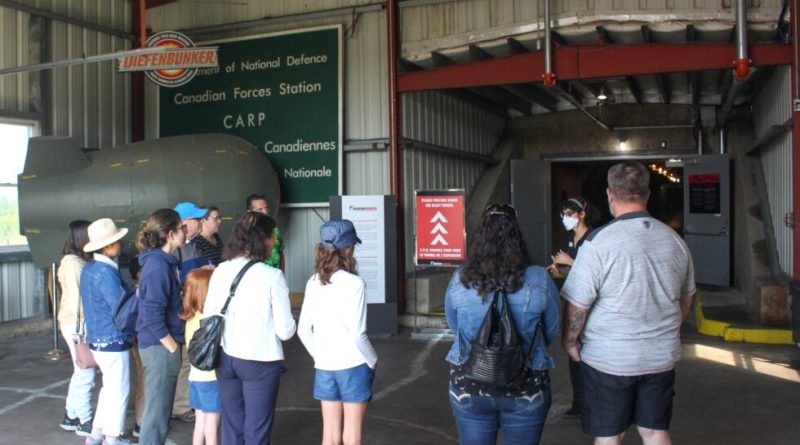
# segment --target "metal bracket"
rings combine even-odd
[[[784,223],[786,227],[790,229],[794,229],[795,227],[795,219],[794,212],[787,212],[784,217]]]
[[[800,99],[794,99],[793,102],[793,111],[797,112],[800,111]]]

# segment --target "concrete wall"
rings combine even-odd
[[[509,131],[522,138],[524,157],[530,159],[592,155],[620,156],[680,152],[696,152],[694,133],[692,129],[609,131],[600,127],[579,111],[566,111],[557,113],[520,118],[509,121],[508,126]],[[601,116],[603,122],[612,126],[629,126],[691,124],[693,112],[691,107],[680,105],[613,105],[589,109],[596,116]],[[626,150],[620,150],[620,141],[626,142]],[[666,143],[666,149],[661,148],[662,142]]]

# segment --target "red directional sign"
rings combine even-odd
[[[465,220],[465,195],[464,190],[430,190],[416,192],[415,200],[416,210],[416,265],[456,265],[464,261],[466,253]]]

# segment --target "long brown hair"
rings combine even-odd
[[[330,284],[330,278],[336,271],[343,270],[355,274],[357,273],[357,263],[354,257],[354,245],[338,249],[324,247],[321,243],[317,246],[315,262],[316,272],[319,280],[322,285]]]
[[[184,286],[183,311],[178,317],[183,320],[189,320],[194,317],[196,313],[202,313],[208,290],[209,282],[213,271],[206,268],[200,268],[192,271],[186,276]]]

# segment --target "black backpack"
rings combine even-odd
[[[509,314],[507,294],[505,290],[501,288],[495,290],[492,302],[485,316],[477,333],[471,342],[471,347],[469,355],[466,361],[462,366],[463,375],[467,378],[480,384],[491,387],[516,387],[522,385],[529,370],[528,366],[529,358],[539,330],[538,324],[527,353],[523,352],[521,339]],[[503,306],[498,315],[497,303],[498,295],[502,300]]]

